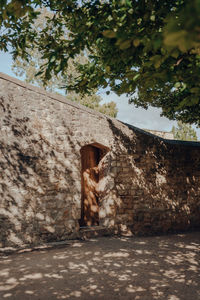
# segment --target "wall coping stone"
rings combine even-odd
[[[112,119],[117,120],[115,119],[107,116],[99,112],[89,108],[76,102],[73,102],[69,100],[67,100],[65,96],[56,94],[54,93],[47,92],[47,91],[40,87],[34,86],[30,84],[13,77],[10,76],[4,73],[0,72],[0,79],[2,79],[11,82],[28,90],[30,90],[38,94],[40,94],[46,96],[51,99],[62,103],[87,112],[88,113],[99,116],[104,119]]]
[[[52,100],[57,101],[62,103],[73,107],[88,113],[102,118],[103,119],[116,121],[126,126],[133,131],[136,132],[142,133],[144,135],[149,136],[155,139],[160,140],[168,144],[172,144],[184,146],[195,147],[200,147],[200,142],[188,141],[171,140],[162,138],[144,130],[129,124],[108,116],[94,110],[86,107],[80,104],[67,100],[65,96],[60,95],[53,93],[48,92],[41,88],[30,84],[13,77],[10,76],[4,73],[0,72],[0,79],[2,79],[11,82],[28,90],[30,90],[36,93],[43,95]]]
[[[172,144],[184,146],[187,146],[192,147],[190,146],[196,147],[200,147],[200,142],[198,141],[185,141],[177,140],[165,139],[156,135],[153,134],[144,130],[134,126],[127,123],[121,122],[125,125],[130,129],[131,129],[135,132],[139,132],[145,135],[147,135],[155,138],[159,140],[161,140],[167,144]]]

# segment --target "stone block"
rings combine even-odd
[[[79,229],[77,224],[81,216],[81,202],[83,185],[80,147],[90,144],[101,145],[109,149],[108,155],[104,156],[105,169],[100,176],[104,177],[98,197],[100,209],[100,223],[108,227],[113,227],[119,234],[133,228],[134,234],[144,234],[186,229],[200,226],[199,209],[200,189],[199,191],[200,175],[199,165],[200,161],[200,148],[198,143],[187,143],[171,142],[155,138],[138,129],[115,120],[77,104],[67,101],[65,97],[50,94],[0,73],[0,125],[1,129],[0,142],[0,165],[3,171],[0,180],[0,220],[3,230],[0,234],[0,244],[7,245],[19,242],[13,232],[18,231],[20,240],[22,235],[27,243],[38,243],[42,240],[57,240],[72,236],[76,236]],[[12,232],[9,241],[9,235],[2,232]]]

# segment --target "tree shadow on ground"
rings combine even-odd
[[[200,237],[198,232],[192,233],[155,237],[131,238],[116,237],[93,239],[84,242],[76,241],[61,249],[44,250],[28,253],[20,253],[3,257],[0,261],[0,299],[24,300],[53,299],[135,299],[139,300],[150,299],[184,300],[193,299],[200,299],[200,279],[199,275],[200,265]]]

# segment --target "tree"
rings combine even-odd
[[[173,133],[174,137],[174,139],[180,140],[191,141],[197,141],[197,136],[196,131],[190,126],[192,125],[185,124],[180,121],[178,121],[177,124],[178,125],[177,127],[173,126],[171,132]]]
[[[75,64],[80,63],[85,63],[88,61],[87,56],[81,53],[74,59],[70,59],[68,62],[68,67],[65,74],[54,74],[44,83],[42,76],[42,74],[36,75],[40,70],[41,66],[47,63],[47,59],[42,58],[41,54],[37,48],[31,48],[26,51],[31,59],[27,60],[22,57],[16,57],[13,63],[12,68],[14,72],[17,76],[25,76],[25,81],[36,85],[44,88],[48,91],[52,92],[53,91],[60,93],[67,80],[73,82],[78,73],[75,67]],[[75,101],[83,105],[107,115],[115,118],[117,115],[117,110],[116,103],[112,101],[108,103],[101,104],[102,98],[98,95],[96,95],[94,89],[92,94],[84,96],[74,92],[67,93],[66,97],[68,100]],[[52,18],[53,14],[46,9],[42,9],[36,21],[33,25],[35,30],[44,28],[44,25],[47,18]]]
[[[82,52],[88,51],[89,59],[85,64],[80,63],[76,64],[78,75],[74,82],[67,82],[66,88],[80,92],[91,92],[95,89],[108,87],[119,95],[125,93],[129,96],[130,102],[148,109],[148,106],[161,107],[163,115],[171,119],[176,119],[184,122],[200,124],[200,104],[199,100],[200,88],[200,5],[199,0],[139,0],[103,0],[51,0],[47,1],[43,0],[2,0],[0,6],[0,30],[6,29],[1,38],[1,49],[7,50],[8,44],[12,44],[14,57],[19,56],[28,58],[26,49],[34,44],[47,62],[41,70],[44,81],[49,80],[53,74],[66,74],[70,57],[74,58]],[[37,15],[36,7],[43,7],[45,5],[53,14],[53,18],[47,18],[45,28],[35,31],[32,26]]]
[[[82,96],[76,93],[71,92],[66,96],[68,100],[75,101],[87,107],[95,110],[112,117],[115,118],[117,115],[117,111],[116,103],[113,101],[107,103],[101,104],[102,98],[98,95],[94,94],[86,95]]]

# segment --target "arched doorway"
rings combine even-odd
[[[81,177],[82,192],[81,199],[81,212],[80,227],[91,226],[99,226],[99,195],[98,187],[100,175],[98,166],[100,161],[108,151],[109,149],[99,144],[91,144],[81,148],[81,162],[82,166]]]

